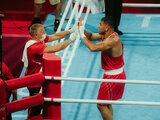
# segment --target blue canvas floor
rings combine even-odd
[[[128,80],[139,80],[156,81],[160,81],[159,75],[160,71],[159,67],[160,65],[160,14],[122,14],[121,23],[119,29],[123,31],[124,35],[120,36],[121,39],[124,45],[124,58],[125,64],[124,68],[126,72],[126,76]],[[95,53],[91,53],[85,46],[82,42],[76,52],[71,66],[68,73],[68,77],[96,78],[102,78],[103,72],[101,68],[100,59],[100,52]],[[146,106],[124,105],[113,105],[114,113],[114,120],[160,120],[159,112],[160,108],[159,106]],[[62,103],[62,120],[102,120],[101,116],[95,104],[89,104],[67,103]],[[62,98],[87,99],[96,99],[100,83],[84,82],[71,82],[65,81],[62,90]],[[160,94],[159,96],[160,87],[157,85],[144,85],[130,84],[126,84],[124,94],[121,100],[130,101],[152,101],[156,102],[160,101]],[[87,30],[94,33],[98,31],[98,25],[100,20],[105,14],[98,14],[94,15],[90,13],[85,26]],[[49,14],[43,24],[44,24],[47,34],[53,34],[54,14]],[[21,111],[13,114],[13,120],[21,120],[26,119],[27,111]],[[25,89],[18,90],[19,95],[19,99],[24,96],[28,96],[28,91]],[[85,15],[83,13],[82,17]],[[73,21],[72,25],[75,23]],[[23,77],[24,70],[22,74]],[[65,28],[64,24],[63,29]]]

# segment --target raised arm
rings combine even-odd
[[[69,39],[60,43],[56,45],[51,46],[47,46],[44,50],[43,53],[50,53],[57,52],[64,49],[65,48],[74,40],[76,39],[77,35],[77,33],[75,32],[71,34]]]
[[[48,42],[54,41],[65,37],[70,34],[70,31],[68,30],[60,32],[59,32],[55,34],[49,35],[48,34],[49,38]]]
[[[88,40],[93,41],[97,40],[102,39],[102,35],[101,35],[98,33],[92,33],[85,30],[84,29],[84,33]]]
[[[49,35],[49,39],[48,42],[54,41],[65,37],[70,34],[74,32],[76,32],[74,31],[78,28],[77,27],[78,22],[76,22],[72,28],[68,30],[56,33],[56,34]]]
[[[67,47],[72,41],[73,40],[69,39],[67,40],[62,42],[56,45],[52,46],[48,46],[44,49],[43,53],[50,53],[57,52]]]
[[[88,49],[92,52],[103,51],[105,51],[110,50],[108,49],[115,47],[113,46],[117,44],[117,42],[115,40],[111,39],[110,38],[103,41],[104,42],[94,43],[86,38],[87,37],[82,37],[82,40]]]
[[[85,36],[84,32],[84,28],[85,27],[81,26],[79,28],[81,39],[82,37],[82,40],[86,46],[91,52],[104,51],[105,51],[113,47],[117,44],[119,40],[118,39],[120,38],[114,38],[114,40],[111,36],[111,38],[106,38],[103,42],[95,43],[91,42],[93,41],[87,40],[89,39]]]
[[[102,39],[102,35],[101,35],[98,33],[92,33],[85,30],[84,29],[84,33],[87,39],[91,41],[93,41],[97,40]],[[82,17],[80,17],[79,20],[79,25],[78,23],[79,28],[81,26],[83,26],[82,19]]]

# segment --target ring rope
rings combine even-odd
[[[142,3],[140,4],[134,3],[136,4],[132,3],[123,3],[123,7],[160,7],[160,4],[146,4]]]
[[[150,106],[160,106],[160,102],[151,102],[137,101],[120,101],[106,100],[98,100],[84,99],[66,99],[52,98],[46,98],[45,96],[44,101],[49,102],[57,102],[72,103],[83,103],[98,104],[112,104],[127,105],[135,105]]]
[[[69,81],[74,81],[89,82],[101,82],[116,83],[120,83],[135,84],[145,84],[156,85],[160,85],[160,81],[151,81],[137,80],[127,80],[113,79],[103,79],[89,78],[82,78],[68,77],[59,77],[45,76],[45,79],[48,80],[53,80],[54,77],[54,80],[58,80]]]

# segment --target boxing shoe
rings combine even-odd
[[[54,27],[54,31],[56,32],[59,26],[60,22],[59,20],[55,20]]]
[[[31,25],[27,28],[30,29],[30,27],[34,24],[38,23],[41,24],[41,22],[40,18],[36,17],[37,18],[33,18]]]

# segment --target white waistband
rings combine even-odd
[[[114,75],[119,74],[123,72],[123,67],[122,67],[118,69],[109,70],[105,70],[105,72],[104,73],[108,75]]]

